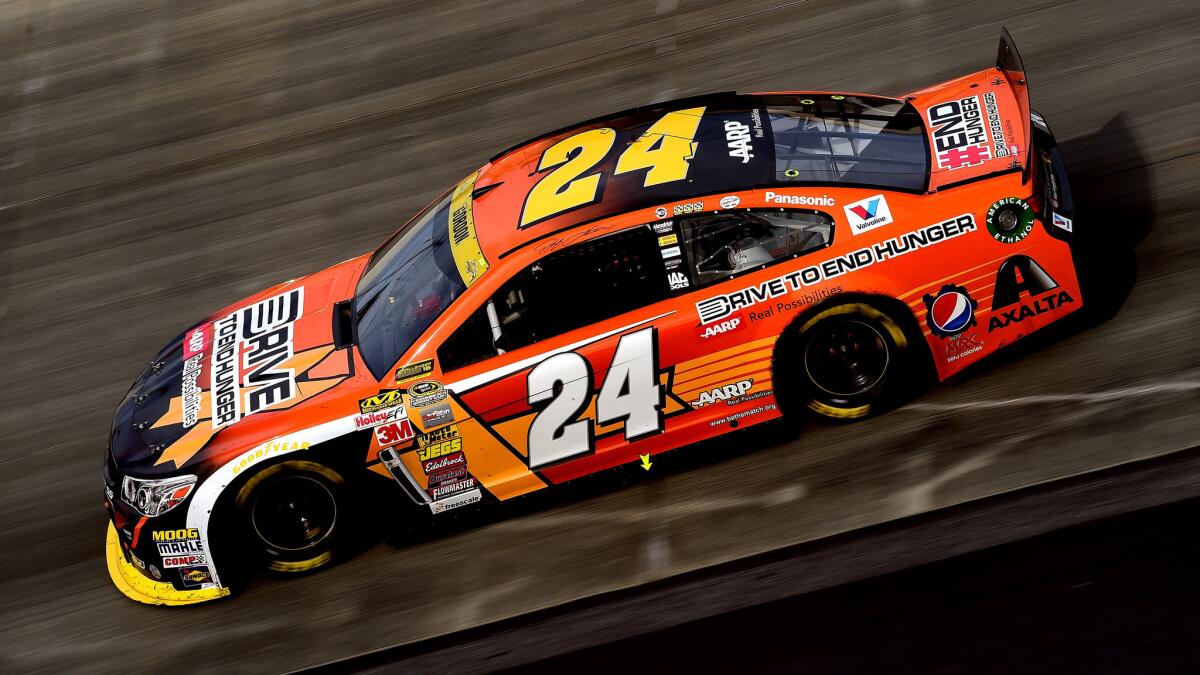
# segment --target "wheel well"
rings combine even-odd
[[[931,352],[917,318],[906,304],[896,298],[884,295],[864,293],[843,293],[812,306],[796,314],[788,325],[782,332],[772,356],[772,381],[776,383],[784,382],[778,371],[780,355],[797,337],[801,328],[813,317],[833,307],[850,304],[865,304],[885,314],[896,322],[902,330],[914,357],[915,373],[925,379],[936,378],[936,370]],[[780,387],[776,384],[777,398]]]

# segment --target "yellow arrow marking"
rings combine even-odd
[[[650,460],[650,454],[642,454],[644,455],[639,455],[643,469],[649,471],[652,464]]]

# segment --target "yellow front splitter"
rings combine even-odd
[[[196,604],[227,596],[231,593],[228,588],[216,588],[179,591],[175,589],[170,583],[153,581],[142,574],[124,558],[116,528],[109,522],[106,544],[106,556],[108,571],[113,582],[121,593],[133,600],[144,604],[174,606]]]

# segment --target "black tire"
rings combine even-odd
[[[289,460],[268,466],[252,476],[241,485],[235,497],[235,515],[242,527],[244,543],[254,549],[267,570],[286,574],[307,573],[330,565],[341,550],[352,521],[349,508],[350,502],[345,480],[337,470],[315,462],[303,460]]]
[[[781,404],[785,413],[806,409],[813,414],[830,420],[847,421],[863,418],[890,408],[896,401],[914,361],[909,338],[900,323],[884,312],[867,303],[845,303],[823,309],[793,325],[779,344],[776,359],[774,380],[777,384]]]

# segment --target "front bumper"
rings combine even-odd
[[[132,600],[147,604],[173,606],[195,604],[214,600],[230,595],[229,588],[214,588],[190,590],[176,590],[170,582],[156,582],[145,576],[128,561],[123,551],[116,528],[110,520],[108,527],[106,546],[106,559],[108,571],[114,584],[121,593]]]

